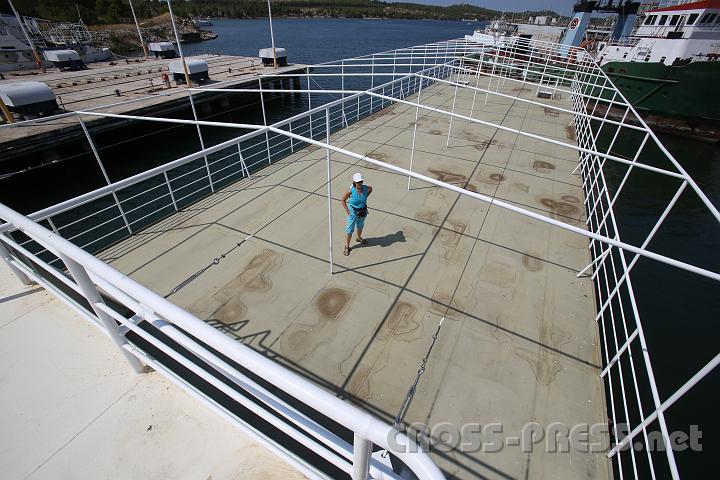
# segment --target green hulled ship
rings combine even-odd
[[[720,61],[703,61],[701,62],[691,62],[684,65],[665,65],[661,63],[627,62],[612,62],[604,64],[602,68],[626,98],[639,111],[643,113],[669,116],[679,118],[689,118],[714,122],[720,122],[720,96],[718,92],[720,77]]]
[[[690,134],[713,138],[720,138],[720,96],[716,93],[720,82],[720,0],[703,0],[679,3],[666,0],[645,12],[637,27],[631,35],[618,40],[600,41],[597,50],[597,59],[602,68],[630,103],[645,116],[649,123]]]

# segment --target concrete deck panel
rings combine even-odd
[[[528,422],[568,424],[606,422],[603,388],[599,377],[594,295],[591,280],[575,276],[590,260],[585,237],[413,179],[408,191],[407,178],[341,154],[332,153],[335,275],[329,275],[325,151],[309,147],[213,195],[100,254],[107,262],[163,295],[240,242],[227,256],[169,299],[228,334],[390,422],[395,416],[428,348],[441,316],[446,318],[405,422],[435,424],[502,423],[505,437],[518,437]],[[585,214],[580,178],[572,173],[579,157],[574,150],[455,119],[447,148],[448,119],[439,113],[420,110],[413,170],[584,228]],[[510,445],[495,453],[453,448],[432,452],[435,459],[453,478],[609,478],[609,465],[603,453],[545,453],[542,443],[529,452]],[[399,104],[332,135],[332,144],[396,165],[408,167],[416,108]],[[478,94],[472,115],[574,144],[569,115],[513,100]],[[374,188],[365,233],[369,245],[354,247],[349,258],[341,255],[345,217],[339,199],[358,169]],[[451,110],[454,88],[437,84],[423,90],[423,102]],[[534,86],[507,81],[500,92],[536,100]],[[473,93],[461,90],[454,110],[469,116]],[[547,101],[570,109],[567,97]]]
[[[129,478],[160,479],[174,478],[253,479],[300,479],[304,477],[248,435],[234,427],[158,373],[134,374],[121,353],[107,337],[49,293],[36,286],[23,286],[4,264],[0,262],[0,407],[4,415],[0,432],[0,463],[3,467],[3,478],[8,480]]]

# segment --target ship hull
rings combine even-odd
[[[717,86],[720,81],[720,62],[693,62],[685,65],[668,66],[661,63],[643,62],[610,62],[601,66],[620,91],[637,110],[646,114],[658,115],[694,121],[720,122],[720,95],[717,95]]]

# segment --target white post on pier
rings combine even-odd
[[[168,10],[171,20],[171,22],[178,49],[178,51],[183,67],[186,83],[187,88],[191,88],[191,82],[189,76],[189,74],[182,49],[179,35],[176,26],[173,12],[171,4],[171,0],[167,0]],[[197,121],[197,118],[194,119]]]
[[[12,0],[8,0],[8,3],[15,16],[18,23],[19,27],[32,51],[35,58],[36,63],[38,69],[45,73],[45,70],[42,63],[42,59],[40,57],[37,49],[29,34],[28,33],[24,23],[15,7],[12,2]],[[8,123],[13,123],[12,120],[8,120]]]
[[[328,214],[329,249],[330,274],[333,274],[334,259],[333,256],[333,233],[332,210],[332,188],[331,184],[332,176],[330,156],[330,149],[326,147],[327,177]],[[330,146],[330,120],[329,107],[325,109],[326,119],[326,143]]]
[[[271,39],[271,45],[273,53],[273,67],[277,69],[277,60],[275,46],[273,29],[271,8],[270,1],[271,0],[267,0],[269,19],[269,24]]]
[[[128,0],[137,31],[142,50],[146,59],[148,58],[148,52],[147,47],[143,39],[137,18],[135,12],[133,5],[132,0]]]

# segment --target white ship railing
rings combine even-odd
[[[614,471],[620,478],[649,469],[655,479],[659,460],[646,449],[644,454],[623,447],[641,437],[647,444],[649,432],[658,425],[666,446],[672,445],[664,412],[720,363],[720,355],[716,355],[675,392],[663,398],[659,393],[630,275],[641,256],[720,282],[720,273],[701,265],[695,265],[649,250],[649,244],[683,193],[695,195],[718,224],[720,213],[682,166],[676,161],[587,52],[557,44],[510,37],[500,44],[489,45],[468,40],[453,40],[309,66],[302,76],[307,88],[277,90],[269,87],[272,80],[294,75],[266,75],[256,88],[232,89],[202,88],[187,89],[194,120],[144,117],[105,113],[99,109],[75,112],[108,186],[23,217],[1,206],[0,246],[4,243],[6,261],[26,280],[32,279],[58,293],[57,281],[88,299],[91,309],[84,309],[89,319],[102,324],[124,350],[148,365],[162,369],[153,358],[123,338],[124,333],[133,332],[159,348],[140,326],[145,321],[185,346],[183,330],[252,371],[258,358],[241,346],[59,237],[63,236],[88,251],[96,251],[118,241],[235,181],[248,179],[256,171],[310,144],[325,150],[330,179],[330,153],[337,152],[404,175],[435,185],[580,235],[588,239],[593,261],[577,274],[591,273],[599,300],[597,316],[603,357],[600,376],[604,379],[610,401],[609,415],[613,425],[629,424],[629,434],[612,433],[612,445],[607,454],[617,467]],[[370,116],[395,103],[443,115],[450,120],[446,143],[450,143],[453,120],[483,125],[577,152],[577,173],[581,175],[587,214],[587,230],[491,196],[480,194],[413,172],[416,124],[407,169],[332,145],[331,134]],[[202,144],[201,126],[235,128],[242,135],[121,181],[111,182],[84,119],[93,117],[195,125]],[[639,170],[676,180],[678,189],[640,246],[621,239],[613,208],[631,173]],[[472,117],[483,98],[503,98],[572,115],[577,143],[570,143]],[[193,97],[207,92],[257,93],[262,99],[264,125],[199,121]],[[378,435],[389,427],[376,424],[371,435],[348,417],[357,413],[323,395],[320,390],[274,365],[272,383],[297,398],[311,391],[322,397],[323,402],[307,404],[357,433],[362,460],[353,457],[353,465],[365,464],[367,440],[386,449]],[[265,94],[303,93],[308,98],[308,111],[269,126],[264,108]],[[571,99],[571,107],[509,95],[500,90],[510,81]],[[455,91],[451,110],[423,103],[422,92],[431,85],[447,86]],[[618,136],[628,131],[644,138],[633,159],[611,153]],[[325,459],[349,471],[350,446],[330,440],[333,452],[322,450]],[[425,456],[401,457],[423,479],[439,475]],[[614,191],[606,182],[604,168],[610,162],[627,167],[624,177]],[[671,167],[662,169],[639,161],[650,146],[658,150]],[[458,90],[473,93],[470,115],[454,113]],[[129,318],[98,300],[98,289],[134,312]],[[665,449],[665,468],[673,478],[680,478],[672,447]],[[190,351],[217,368],[219,363],[197,344],[188,343]],[[644,408],[640,392],[643,384],[650,384],[652,409]],[[356,77],[370,81],[370,89],[349,89]],[[612,139],[606,149],[598,147],[600,136],[610,132]],[[603,105],[620,110],[621,120],[609,119],[610,109],[600,110]],[[237,387],[248,383],[232,371]],[[311,429],[315,439],[332,437]],[[129,194],[128,186],[142,187],[139,193]],[[328,265],[333,268],[331,235]],[[60,272],[65,265],[75,282]],[[328,181],[328,202],[333,197]],[[227,363],[218,368],[228,374]],[[122,326],[113,332],[115,320]]]
[[[443,475],[427,454],[419,450],[405,435],[360,409],[347,403],[264,356],[237,342],[56,234],[0,203],[0,216],[7,225],[24,233],[59,258],[67,270],[67,275],[37,257],[4,235],[0,236],[0,254],[18,277],[26,282],[35,281],[69,304],[106,333],[121,350],[135,371],[141,373],[148,366],[163,374],[213,410],[250,433],[272,450],[282,456],[311,478],[324,478],[299,459],[288,453],[283,445],[272,442],[240,420],[227,408],[169,367],[145,346],[127,338],[131,331],[154,349],[176,362],[236,402],[356,480],[366,480],[369,474],[376,478],[401,479],[387,465],[371,457],[374,444],[394,453],[421,479],[444,479]],[[234,364],[239,365],[317,413],[349,429],[354,437],[351,443],[241,372]]]

